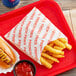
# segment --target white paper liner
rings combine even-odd
[[[20,59],[19,60],[19,55],[16,51],[16,50],[11,47],[0,35],[0,38],[4,41],[5,41],[6,44],[11,48],[14,53],[16,57],[16,62],[15,63],[19,61]],[[0,67],[0,73],[2,73],[6,74],[7,72],[11,72],[12,71],[15,64],[10,67],[11,68],[4,69]]]
[[[47,18],[35,7],[31,10],[32,11],[28,13],[15,27],[5,35],[5,38],[12,42],[14,44],[19,48],[22,50],[20,51],[22,51],[35,60],[39,63],[40,63],[41,65],[40,60],[41,53],[45,45],[46,45],[50,42],[59,38],[66,38],[68,42],[68,39],[67,38],[54,24]]]

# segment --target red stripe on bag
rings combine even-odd
[[[35,47],[35,56],[36,60],[38,60],[37,53],[37,47]]]
[[[29,55],[32,56],[31,49],[31,40],[29,40]]]
[[[34,42],[35,46],[37,43],[37,41],[39,37],[40,31],[41,33],[43,26],[44,28],[44,24],[41,24],[41,25],[37,33],[37,35]],[[42,22],[45,22],[45,18],[44,18]]]
[[[38,17],[35,22],[33,26],[33,28],[30,34],[30,37],[34,36],[33,35],[33,33],[35,29],[40,18],[41,17]]]
[[[49,39],[48,42],[49,44],[49,40],[50,42],[55,34],[56,30],[54,29],[51,34]]]
[[[18,41],[18,46],[20,47],[21,44],[21,40]]]
[[[33,20],[33,18],[37,9],[35,7],[35,9],[32,15],[31,14],[30,20]]]
[[[42,53],[42,46],[44,42],[43,39],[40,44],[40,50]]]
[[[19,25],[17,25],[14,30],[13,33],[12,41],[15,42],[15,33],[18,26]]]
[[[17,37],[21,38],[21,36],[22,28],[26,19],[26,16],[22,23],[19,31],[19,36]]]
[[[43,26],[44,28],[44,24],[42,24],[39,30],[35,39],[34,45],[35,44],[36,46],[37,42],[37,41],[39,37],[40,31],[41,33]]]
[[[46,28],[46,31],[42,38],[42,39],[46,39],[45,38],[47,35],[50,28],[49,24]]]
[[[26,52],[26,47],[24,47],[24,51]]]
[[[20,40],[21,36],[22,28],[27,17],[26,16],[22,22],[21,26],[19,30],[18,36],[19,40],[18,44],[20,47],[21,43],[21,38]]]
[[[26,45],[26,40],[28,29],[29,25],[30,27],[31,22],[30,20],[26,26],[25,31],[24,41],[24,45]]]
[[[6,37],[9,38],[10,34],[10,33],[9,31]]]

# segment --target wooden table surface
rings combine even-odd
[[[76,39],[76,0],[55,0],[60,6],[61,7],[67,21],[73,33],[73,34],[75,37]],[[1,0],[0,1],[0,14],[2,14],[10,11],[21,7],[27,5],[36,1],[39,1],[37,0],[21,0],[19,4],[14,8],[11,9],[6,7],[2,4]],[[63,73],[57,76],[76,76],[76,68],[75,68],[71,70]],[[68,64],[68,63],[67,62],[67,64]]]

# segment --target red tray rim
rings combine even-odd
[[[60,12],[62,17],[63,17],[63,21],[65,21],[65,24],[68,25],[63,27],[68,29],[67,30],[68,34],[70,31],[71,38],[75,41],[74,45],[76,45],[76,41],[73,35],[68,24],[66,20],[60,7],[54,0],[48,0],[47,1],[51,2],[52,1],[54,2],[57,7],[58,5],[58,8]],[[38,2],[42,3],[40,2],[46,2],[46,0],[39,0],[41,1],[38,1],[31,4],[25,6],[18,9],[16,9],[14,10],[1,15],[0,16],[0,21],[3,21],[3,17],[7,16],[12,14],[25,8],[28,8],[29,6],[33,6],[31,5],[36,3],[37,5]],[[56,70],[56,71],[57,72],[52,75],[56,75],[71,69],[76,67],[76,64],[74,62],[73,64],[75,65],[73,65],[69,67],[69,66],[65,68],[64,68],[61,70],[60,71]],[[50,76],[52,74],[50,73],[47,75]],[[73,38],[71,37],[73,36]],[[76,49],[76,48],[75,47],[75,49]],[[55,71],[54,70],[54,72],[55,72]]]

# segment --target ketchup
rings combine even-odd
[[[15,68],[16,76],[33,76],[34,72],[34,70],[32,66],[32,65],[27,62],[21,62],[23,63],[19,63],[18,66],[17,64]]]

